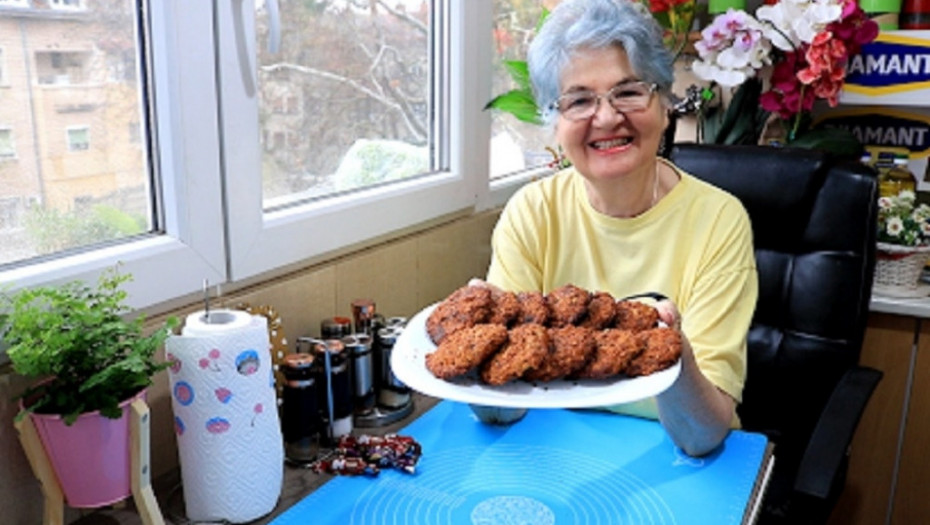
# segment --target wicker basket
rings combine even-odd
[[[882,243],[877,243],[877,249],[873,291],[877,294],[901,297],[918,297],[927,295],[927,285],[921,285],[919,280],[922,269],[930,257],[930,246],[913,247]]]

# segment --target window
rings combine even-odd
[[[263,202],[266,210],[427,173],[440,163],[430,155],[437,151],[431,109],[442,103],[430,82],[430,61],[438,67],[445,57],[431,54],[430,30],[436,13],[430,11],[430,2],[420,0],[403,2],[280,2],[280,15],[271,20],[265,2],[255,2],[258,35],[269,34],[272,25],[279,26],[282,44],[277,52],[270,53],[267,46],[257,45],[257,103],[262,128],[274,130],[274,143],[262,158]],[[284,138],[290,134],[317,138],[302,141],[293,148]],[[298,114],[299,99],[305,99],[314,110]]]
[[[15,158],[16,154],[15,146],[13,140],[13,136],[12,129],[5,127],[0,127],[0,160]]]
[[[0,122],[16,122],[20,164],[17,190],[25,205],[24,232],[32,210],[43,211],[48,222],[78,224],[68,218],[107,206],[133,218],[137,228],[68,244],[24,236],[21,251],[0,243],[0,283],[19,286],[81,277],[89,279],[118,260],[133,274],[129,304],[145,307],[200,293],[204,283],[240,282],[452,214],[467,213],[493,200],[488,182],[490,114],[481,109],[490,97],[491,38],[474,38],[492,26],[492,3],[466,0],[339,0],[223,2],[192,2],[188,0],[102,0],[98,2],[59,2],[56,7],[84,8],[82,15],[55,13],[14,19],[0,10],[0,34],[20,34],[17,24],[24,23],[24,48],[8,66],[23,82],[14,89],[18,102],[0,105]]]
[[[85,9],[84,0],[50,0],[50,5],[53,9],[74,10],[81,10]]]
[[[6,231],[0,244],[0,287],[17,287],[78,278],[94,280],[101,270],[121,261],[134,278],[129,304],[145,307],[200,290],[204,279],[221,283],[225,277],[222,242],[214,233],[222,230],[216,123],[215,85],[211,71],[215,48],[210,30],[214,13],[209,3],[178,0],[104,0],[93,3],[93,12],[84,1],[48,2],[49,7],[62,10],[86,9],[79,17],[36,8],[28,18],[0,8],[0,35],[15,35],[16,53],[5,47],[3,68],[8,86],[1,94],[0,122],[16,122],[18,162],[0,164],[0,198],[21,202],[17,228]],[[12,149],[12,134],[2,134],[0,150]],[[124,72],[113,75],[113,63]]]
[[[21,218],[23,210],[22,199],[16,197],[8,198],[0,198],[0,239],[5,231],[14,229],[20,226],[21,222]]]
[[[71,127],[66,130],[68,151],[83,151],[89,149],[90,145],[89,134],[89,129],[85,126],[80,126],[76,127]]]
[[[220,80],[227,176],[231,207],[247,211],[230,218],[230,265],[233,279],[239,279],[395,231],[429,219],[475,206],[488,173],[480,152],[488,137],[472,124],[482,117],[478,90],[464,88],[480,76],[467,57],[489,47],[464,42],[469,26],[490,22],[489,4],[456,0],[401,0],[394,2],[325,1],[315,2],[270,2],[254,1],[255,34],[243,38],[255,55],[255,65],[243,64],[233,56],[243,37],[237,33],[234,13],[220,3]],[[239,146],[252,137],[263,137],[263,148],[246,150]],[[261,209],[254,208],[254,195],[261,195]],[[270,39],[280,33],[280,46]],[[299,99],[297,104],[287,104],[288,97]]]
[[[510,114],[495,110],[492,113],[491,163],[490,173],[493,180],[526,169],[544,167],[553,160],[553,155],[546,149],[554,144],[551,133],[542,126],[522,122]],[[516,87],[505,67],[505,61],[525,61],[528,45],[535,33],[542,11],[542,2],[513,2],[506,0],[494,0],[494,23],[492,36],[494,48],[492,95],[496,96]]]
[[[90,81],[90,73],[84,65],[90,63],[90,52],[52,51],[37,51],[35,55],[37,82],[44,85],[58,85],[81,84]],[[71,32],[59,38],[76,38]],[[96,34],[91,38],[106,38],[105,34]],[[95,76],[109,73],[105,71],[93,72]],[[50,21],[65,22],[60,19],[48,19]],[[103,31],[98,27],[96,31]]]

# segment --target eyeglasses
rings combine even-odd
[[[633,81],[620,84],[612,88],[601,96],[589,90],[565,93],[553,102],[550,108],[556,110],[565,118],[569,120],[580,120],[587,119],[594,115],[598,109],[601,99],[604,98],[617,112],[626,113],[644,110],[649,104],[652,93],[657,89],[657,85],[639,81]]]

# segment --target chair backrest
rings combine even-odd
[[[742,201],[751,219],[759,280],[759,297],[748,339],[748,369],[743,401],[738,410],[745,429],[766,433],[775,443],[781,467],[796,466],[830,394],[844,372],[858,363],[870,302],[875,255],[878,185],[873,169],[851,159],[842,160],[814,150],[757,146],[736,146],[677,144],[672,149],[669,158],[684,170],[735,195]]]

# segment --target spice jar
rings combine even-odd
[[[314,355],[306,353],[293,353],[285,356],[281,364],[280,369],[285,379],[282,390],[282,430],[284,441],[286,458],[293,463],[304,464],[315,461],[319,447],[319,432],[322,427],[318,399],[317,383],[313,368]]]

